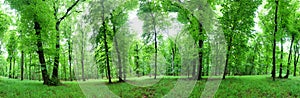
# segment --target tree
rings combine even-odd
[[[226,1],[225,4],[222,4],[223,8],[221,11],[223,14],[223,15],[220,19],[227,42],[227,51],[226,56],[225,67],[223,77],[224,80],[225,78],[225,77],[228,72],[229,59],[231,58],[231,54],[233,54],[234,52],[235,51],[239,51],[235,53],[237,53],[241,53],[242,51],[238,49],[244,49],[242,48],[238,48],[234,49],[233,47],[242,46],[246,44],[247,44],[247,39],[252,36],[251,31],[254,26],[254,22],[253,18],[255,14],[254,13],[258,7],[261,1],[257,0],[251,0],[249,1],[242,2],[236,1]]]
[[[140,19],[144,21],[143,28],[143,38],[146,39],[146,43],[152,42],[153,40],[155,52],[154,53],[154,79],[156,79],[157,73],[157,62],[158,44],[158,40],[157,38],[160,32],[162,32],[162,30],[166,29],[168,23],[164,20],[167,18],[168,14],[167,12],[163,12],[163,11],[160,7],[161,1],[155,1],[157,0],[151,1],[146,1],[140,2],[140,8],[138,12],[138,15]]]
[[[8,39],[9,37],[7,44],[6,43],[6,48],[8,52],[9,68],[8,77],[10,78],[14,78],[14,71],[13,67],[14,67],[13,63],[13,59],[15,59],[17,54],[17,50],[16,47],[13,46],[17,44],[17,40],[16,31],[12,31],[7,35],[9,36]]]
[[[299,50],[299,40],[297,44],[296,42],[296,45],[294,47],[294,71],[293,76],[296,76],[297,65],[299,60],[300,55]]]
[[[110,11],[115,7],[110,3],[113,2],[117,5],[116,6],[120,3],[116,1],[101,0],[103,1],[92,1],[89,3],[91,7],[90,12],[91,13],[87,16],[90,17],[86,19],[92,26],[94,34],[95,37],[93,39],[95,51],[95,55],[96,61],[98,64],[105,64],[106,66],[106,75],[109,81],[109,83],[113,83],[111,81],[111,70],[110,63],[109,50],[110,46],[108,46],[108,41],[111,41],[112,38],[111,33],[112,33],[108,26]],[[104,54],[100,54],[103,53],[104,51]]]
[[[112,22],[112,26],[113,34],[115,37],[113,40],[114,44],[114,47],[117,53],[117,58],[118,72],[118,76],[119,82],[125,81],[121,78],[123,77],[123,72],[122,72],[124,64],[124,63],[122,64],[121,52],[122,51],[124,57],[125,54],[123,52],[126,51],[127,50],[121,50],[120,47],[121,46],[119,43],[123,44],[123,48],[125,43],[120,42],[117,40],[123,40],[119,38],[123,38],[124,41],[124,37],[128,37],[130,36],[121,36],[123,35],[124,34],[120,34],[118,35],[122,35],[117,37],[118,33],[125,32],[129,33],[129,32],[125,30],[128,30],[128,28],[122,28],[123,31],[120,31],[121,27],[124,26],[125,23],[128,19],[128,11],[134,9],[137,5],[138,0],[129,0],[119,5],[119,6],[112,10],[112,12],[110,14],[110,21]],[[127,43],[129,43],[129,40],[127,40]],[[124,76],[125,78],[125,73]]]
[[[58,18],[58,9],[56,5],[57,1],[36,1],[32,0],[28,1],[20,0],[6,0],[10,5],[13,8],[17,10],[20,14],[22,18],[22,20],[27,21],[24,23],[30,23],[28,24],[23,24],[28,27],[32,27],[31,29],[35,30],[37,51],[39,57],[44,84],[47,85],[58,85],[59,83],[58,79],[57,78],[58,74],[59,54],[58,52],[55,57],[55,62],[52,74],[53,81],[50,80],[48,73],[46,64],[44,48],[44,44],[48,45],[46,44],[48,43],[42,43],[47,41],[44,40],[47,38],[45,34],[49,33],[50,37],[52,35],[51,32],[56,32],[57,43],[56,44],[56,49],[59,49],[59,26],[62,20],[69,15],[69,14],[72,9],[79,1],[80,0],[77,0],[74,4],[70,6],[62,17]],[[46,13],[41,13],[41,12],[45,12]],[[55,50],[58,51],[60,50]]]
[[[80,0],[77,0],[69,7],[67,9],[61,17],[57,16],[59,15],[59,8],[58,6],[60,2],[57,0],[53,2],[54,4],[53,3],[54,12],[54,16],[56,21],[55,25],[56,33],[56,46],[55,44],[56,50],[56,54],[54,58],[54,65],[52,75],[52,79],[55,84],[59,84],[60,83],[58,79],[58,71],[60,50],[60,25],[63,20],[71,14],[72,9],[74,9],[74,7],[78,4]]]
[[[285,74],[284,78],[288,78],[290,73],[290,67],[292,60],[292,53],[293,45],[295,42],[295,40],[298,40],[299,33],[298,35],[299,30],[299,26],[294,26],[299,24],[296,22],[294,22],[299,20],[299,16],[296,15],[300,13],[296,13],[296,12],[299,8],[299,3],[297,1],[293,0],[292,0],[289,2],[287,1],[282,2],[282,4],[284,4],[288,7],[284,8],[281,8],[285,10],[285,12],[281,12],[281,14],[284,14],[282,15],[289,17],[287,18],[281,19],[285,22],[282,23],[283,27],[287,27],[286,31],[287,31],[289,36],[291,37],[291,41],[288,58],[287,71],[286,76]],[[291,2],[292,2],[293,3],[289,3]],[[292,14],[293,13],[295,14]]]

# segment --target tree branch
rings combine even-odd
[[[77,5],[80,0],[76,0],[67,10],[63,16],[57,21],[60,22],[64,19],[69,15],[71,14],[69,14],[72,9]]]

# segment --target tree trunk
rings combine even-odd
[[[139,73],[140,75],[139,70],[140,69],[139,66],[140,68],[139,63],[139,55],[138,44],[136,44],[136,51],[135,49],[136,53],[135,58],[136,67],[135,71],[136,69],[136,75],[137,73],[138,77],[140,77]]]
[[[12,71],[12,78],[15,78],[15,68],[16,70],[15,66],[16,68],[15,64],[16,58],[14,56],[13,58]]]
[[[201,38],[198,43],[199,45],[199,49],[202,49],[198,51],[200,52],[198,54],[199,58],[199,62],[198,73],[197,81],[198,80],[202,79],[202,65],[203,53],[202,48],[203,50],[203,41]]]
[[[116,38],[114,38],[115,42],[115,44],[116,48],[115,46],[117,54],[117,60],[118,58],[117,63],[119,68],[118,69],[118,73],[119,75],[118,76],[119,82],[123,82],[124,80],[122,78],[123,74],[122,73],[122,69],[121,58],[120,54],[121,56],[119,49],[119,47],[118,42]]]
[[[228,44],[226,58],[224,71],[222,80],[223,78],[224,80],[227,73],[227,70],[228,64],[230,53],[232,40],[234,38],[230,37],[229,44]]]
[[[297,65],[299,57],[298,49],[298,45],[297,43],[294,47],[294,75],[292,76],[296,76]]]
[[[54,85],[58,85],[60,82],[58,78],[58,71],[59,65],[60,51],[60,37],[59,30],[60,22],[58,22],[60,21],[56,22],[56,48],[55,46],[56,50],[56,51],[54,59],[54,64],[52,74],[52,79],[54,83]]]
[[[37,47],[37,53],[39,57],[39,61],[41,66],[42,76],[44,83],[42,84],[47,85],[51,85],[51,82],[49,78],[47,70],[46,65],[44,54],[42,39],[41,34],[41,29],[43,28],[41,28],[39,23],[35,21],[34,22],[34,28],[36,31],[37,41],[37,45],[36,43]]]
[[[107,36],[106,32],[107,34],[106,29],[106,25],[105,21],[103,21],[102,26],[104,26],[104,33],[103,31],[104,35],[104,39],[105,51],[106,58],[107,72],[108,77],[109,81],[109,83],[112,83],[111,79],[111,75],[109,61],[108,45],[107,40]]]
[[[24,51],[21,51],[21,80],[25,79],[24,78],[23,75],[24,77]]]
[[[122,70],[123,69],[122,66],[121,54],[119,50],[119,47],[117,37],[115,37],[114,40],[116,50],[117,54],[117,58],[118,72],[118,76],[119,82],[123,82],[124,80],[121,78],[123,77]],[[117,32],[115,25],[116,25],[115,21],[111,20],[113,21],[113,31],[114,35],[118,33]],[[114,17],[112,13],[110,13],[111,17]]]
[[[172,66],[171,67],[172,71],[171,71],[174,76],[175,76],[174,63],[175,55],[175,51],[173,47],[173,45],[171,51],[172,49],[172,60],[171,64]]]
[[[12,56],[8,57],[10,58],[9,61],[10,59],[9,72],[9,78],[12,78]]]
[[[64,62],[64,66],[63,64],[64,68],[64,80],[67,81],[67,72],[66,65],[68,64],[65,64],[66,60],[65,61],[65,56],[63,60]]]
[[[30,52],[29,57],[30,55],[29,60],[29,80],[32,80],[32,74],[31,76],[32,72],[31,70],[32,64],[32,55],[31,57],[32,54]]]
[[[209,76],[209,62],[210,64],[209,58],[209,54],[207,54],[207,58],[206,61],[207,59],[206,64],[207,62],[206,69],[206,75]]]
[[[72,55],[71,50],[72,52],[71,45],[71,37],[70,39],[71,34],[69,37],[68,43],[68,47],[69,61],[69,69],[70,81],[73,81],[72,74],[72,58],[71,53]]]
[[[280,60],[281,58],[280,67],[279,74],[279,78],[282,78],[282,73],[283,67],[282,69],[283,65],[283,62],[282,64],[283,60],[283,38],[281,38],[281,49]]]
[[[155,42],[155,68],[154,79],[156,79],[157,73],[157,50],[158,52],[157,45],[157,37],[156,28],[155,30],[154,38]],[[154,27],[155,29],[155,26]]]
[[[295,36],[296,35],[292,35],[292,38],[290,46],[289,54],[288,59],[287,72],[284,78],[288,78],[290,73],[290,66],[291,62],[292,58],[291,60],[292,54],[292,47],[294,42]]]
[[[275,81],[276,73],[276,35],[278,27],[277,20],[278,6],[278,0],[275,0],[276,5],[275,14],[275,18],[274,23],[275,21],[275,27],[273,35],[273,54],[272,52],[273,58],[273,63],[272,61],[273,66],[272,71],[272,75],[273,81]]]

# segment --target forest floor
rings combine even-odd
[[[51,98],[76,98],[89,97],[87,98],[96,97],[115,97],[120,96],[126,98],[136,98],[161,97],[170,92],[177,83],[177,78],[168,77],[153,81],[148,80],[155,85],[143,85],[146,87],[141,87],[141,84],[136,84],[132,85],[134,82],[129,82],[108,84],[103,80],[89,80],[85,82],[68,82],[70,81],[63,82],[63,86],[47,86],[43,85],[41,81],[37,81],[27,80],[22,81],[15,79],[8,79],[0,76],[0,98]],[[220,85],[214,97],[218,98],[222,97],[249,97],[253,98],[258,97],[284,97],[300,97],[300,77],[291,77],[288,79],[278,79],[274,82],[269,76],[227,76],[226,80],[222,80]],[[189,97],[194,98],[198,98],[201,96],[202,92],[205,87],[206,79],[199,81],[198,80],[192,92]],[[146,82],[146,81],[137,82],[135,83],[139,83],[150,84]]]

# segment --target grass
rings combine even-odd
[[[42,82],[38,81],[32,81],[26,80],[22,81],[14,79],[9,79],[0,77],[0,98],[39,98],[43,97],[50,98],[82,98],[86,97],[90,98],[99,97],[118,97],[112,95],[117,95],[121,97],[128,98],[151,98],[153,97],[158,98],[162,97],[170,92],[174,87],[178,79],[173,77],[166,77],[159,80],[152,81],[152,79],[147,80],[146,76],[142,79],[133,79],[128,82],[108,84],[103,80],[90,80],[86,82],[63,82],[64,86],[48,86],[42,85]],[[223,97],[230,98],[235,97],[239,98],[240,97],[252,98],[263,97],[267,98],[272,97],[300,97],[300,77],[291,77],[288,79],[278,79],[274,82],[269,76],[229,76],[226,80],[222,80],[222,81],[214,97],[218,98]],[[192,98],[199,98],[201,95],[205,87],[206,79],[196,82],[195,86],[189,97]],[[136,86],[132,83],[140,83]],[[154,85],[145,85],[150,83]]]
[[[55,98],[67,98],[65,97],[72,98],[85,97],[82,92],[80,88],[76,82],[64,82],[64,85],[62,86],[55,86],[57,87],[51,86],[46,86],[40,81],[34,81],[26,80],[22,81],[14,79],[1,78],[0,81],[0,98],[43,98],[41,97],[48,98],[50,97]]]

